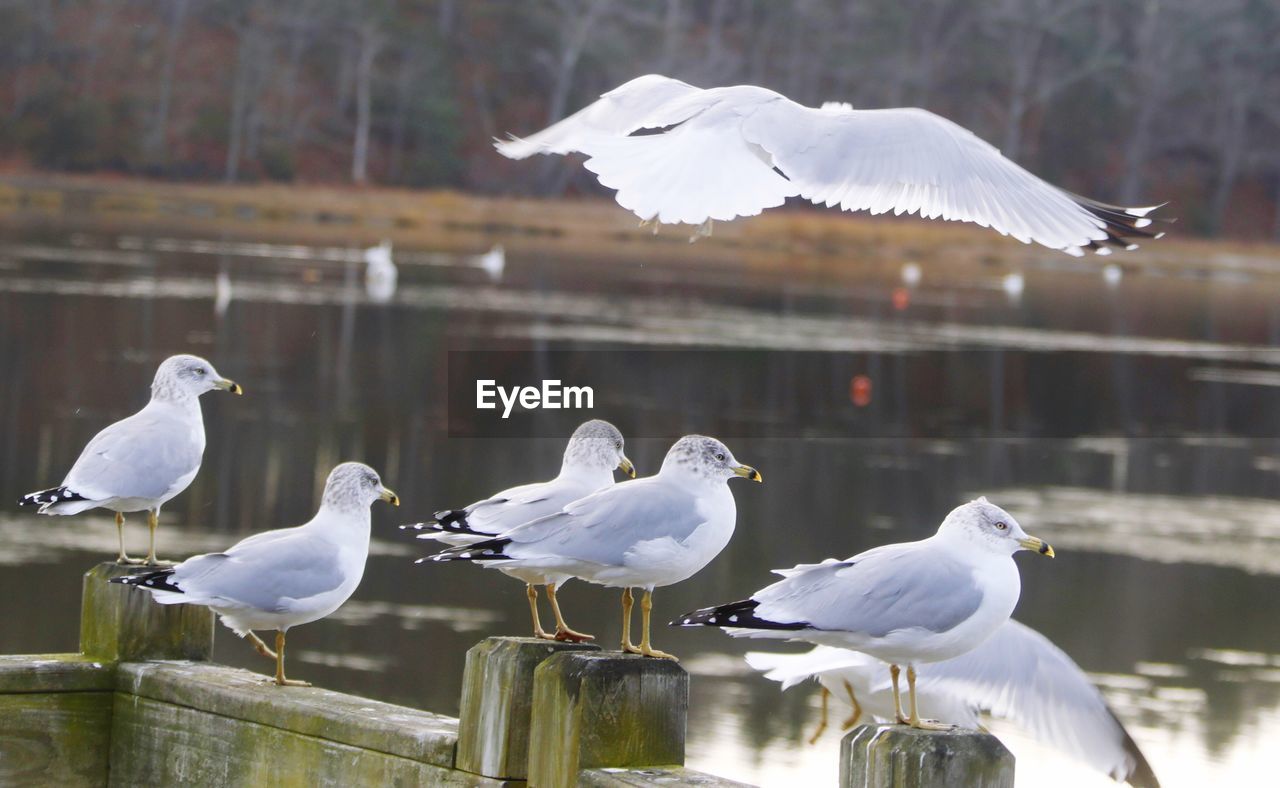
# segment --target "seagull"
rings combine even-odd
[[[370,504],[379,499],[399,506],[398,496],[383,485],[377,473],[366,465],[349,461],[334,468],[327,479],[320,508],[311,521],[297,527],[267,531],[246,538],[224,552],[198,555],[166,569],[113,578],[109,581],[148,590],[159,604],[197,604],[211,608],[238,636],[248,639],[259,653],[276,661],[275,683],[279,685],[310,686],[307,682],[287,679],[284,672],[285,634],[289,628],[329,616],[351,596],[362,579],[370,541]],[[257,628],[277,630],[274,652],[254,633]]]
[[[199,471],[206,440],[199,398],[206,391],[223,390],[242,395],[240,385],[222,377],[207,360],[191,355],[174,355],[161,363],[152,382],[150,402],[140,411],[103,429],[87,444],[60,486],[27,494],[19,500],[19,506],[38,506],[40,515],[71,515],[98,507],[114,511],[119,540],[118,564],[139,563],[126,554],[123,537],[124,512],[147,511],[151,543],[145,563],[156,565],[155,534],[162,505],[186,489]]]
[[[671,446],[657,475],[608,487],[567,505],[559,512],[527,523],[492,539],[454,548],[431,557],[436,561],[473,560],[487,567],[509,567],[577,577],[593,584],[622,588],[622,652],[675,660],[672,655],[651,648],[650,619],[653,588],[681,582],[702,569],[726,546],[734,531],[737,507],[725,482],[735,476],[763,481],[757,469],[739,463],[723,442],[707,436],[687,435]],[[633,587],[643,588],[641,643],[636,647],[629,638]]]
[[[365,276],[366,292],[371,301],[378,303],[388,303],[394,296],[397,287],[398,271],[392,259],[392,243],[388,240],[383,240],[379,245],[367,248],[364,253],[364,258],[367,265]]]
[[[978,647],[960,656],[932,664],[916,685],[920,704],[925,711],[939,718],[959,720],[964,727],[979,728],[983,711],[1016,724],[1044,745],[1057,749],[1120,782],[1128,782],[1136,788],[1159,788],[1158,780],[1142,752],[1080,667],[1043,635],[1011,618]],[[829,697],[848,700],[852,712],[841,727],[846,730],[853,727],[864,713],[881,720],[894,719],[891,685],[885,678],[884,663],[863,653],[829,646],[818,646],[808,652],[797,654],[749,652],[745,660],[767,678],[780,682],[784,690],[812,677],[822,685],[822,719],[810,743],[814,743],[825,729]]]
[[[613,470],[618,467],[634,479],[636,473],[633,465],[623,452],[624,440],[619,430],[606,420],[591,420],[580,425],[571,436],[564,453],[560,473],[549,481],[512,487],[461,509],[436,512],[434,521],[399,526],[403,529],[423,531],[417,538],[432,539],[454,546],[464,546],[495,537],[522,524],[562,510],[564,506],[614,483]],[[508,575],[525,581],[535,638],[579,642],[591,640],[593,636],[574,631],[566,623],[558,605],[555,589],[569,579],[570,575],[552,574],[500,564],[499,569]],[[541,627],[538,614],[536,588],[539,584],[545,586],[556,621],[556,633],[548,634]]]
[[[1011,515],[982,497],[952,510],[934,536],[921,541],[880,546],[842,561],[831,559],[775,572],[785,578],[741,601],[690,612],[670,624],[677,626],[710,626],[726,628],[730,635],[799,640],[857,650],[889,663],[896,721],[921,729],[946,730],[954,726],[920,719],[917,706],[915,665],[954,658],[978,646],[1010,617],[1020,594],[1020,577],[1012,553],[1027,549],[1053,558],[1054,550],[1044,541],[1027,535]],[[907,664],[910,716],[902,715],[898,684],[900,665]]]
[[[652,73],[622,84],[579,112],[529,137],[494,141],[498,153],[516,160],[536,154],[585,153],[585,167],[605,186],[615,190],[618,203],[648,224],[683,223],[701,226],[694,236],[710,234],[711,222],[755,215],[796,195],[828,207],[970,222],[1079,257],[1086,248],[1101,254],[1137,247],[1133,239],[1160,238],[1147,215],[1161,206],[1123,207],[1097,202],[1052,186],[1001,155],[995,147],[953,122],[920,108],[860,110],[832,101],[817,109],[802,106],[769,89],[749,85],[704,89]]]
[[[492,247],[488,252],[478,255],[474,259],[474,265],[485,272],[489,279],[494,282],[501,280],[504,272],[506,263],[504,246],[499,244]]]

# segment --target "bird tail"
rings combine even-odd
[[[776,630],[797,630],[809,628],[809,624],[805,622],[778,622],[759,617],[756,612],[760,603],[752,598],[727,604],[700,609],[685,614],[670,622],[671,626],[708,626],[735,629]]]
[[[178,594],[186,593],[173,580],[174,568],[167,568],[142,573],[111,578],[108,582],[118,584],[141,587],[149,590],[170,592]]]
[[[482,562],[511,560],[510,556],[504,555],[503,550],[513,542],[508,538],[493,538],[471,544],[454,547],[434,555],[418,559],[415,563],[420,563],[427,560],[436,561],[474,561]]]
[[[26,494],[18,502],[18,506],[39,506],[42,513],[50,507],[58,504],[79,502],[88,500],[86,497],[64,486],[60,486]]]

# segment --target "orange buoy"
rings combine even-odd
[[[858,407],[864,407],[870,404],[872,396],[872,384],[870,378],[864,375],[856,375],[851,379],[850,386],[850,398],[853,404]]]

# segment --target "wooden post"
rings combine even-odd
[[[463,679],[456,763],[458,769],[489,777],[508,779],[524,779],[527,772],[528,753],[535,668],[546,659],[560,652],[600,651],[598,646],[518,637],[491,637],[474,646],[467,652]]]
[[[152,601],[150,593],[123,585],[108,583],[109,578],[130,574],[130,567],[104,561],[90,570],[84,576],[82,600],[80,649],[83,654],[107,661],[132,661],[154,659],[208,660],[212,656],[215,615],[206,608],[194,605],[161,605]]]
[[[926,731],[895,724],[864,724],[854,729],[841,741],[840,788],[946,788],[950,786],[965,786],[971,788],[1014,788],[1014,757],[997,738],[987,733],[972,730]]]
[[[543,788],[558,788],[577,785],[581,769],[612,767],[678,766],[683,764],[689,683],[688,674],[674,661],[611,653],[561,653],[543,662],[535,671],[528,774],[529,784]]]

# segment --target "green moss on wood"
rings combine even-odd
[[[111,692],[61,692],[42,694],[38,693],[0,694],[0,785],[105,785],[107,780],[107,755],[111,732],[112,696]]]
[[[214,614],[206,608],[193,605],[162,605],[155,603],[148,592],[108,582],[111,578],[129,574],[131,568],[104,561],[85,574],[82,597],[80,648],[85,655],[104,660],[180,659],[205,660],[212,658]]]
[[[841,742],[840,785],[844,788],[931,788],[935,786],[961,785],[973,788],[1014,788],[1014,758],[997,738],[989,734],[973,730],[925,731],[901,725],[862,725],[850,732]]]

